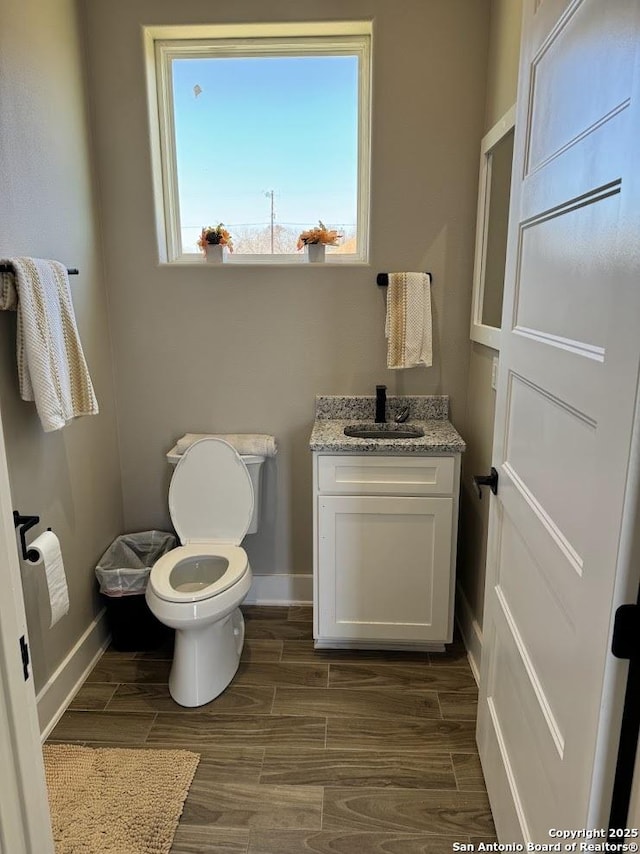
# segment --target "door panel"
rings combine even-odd
[[[598,827],[606,823],[609,761],[618,743],[610,725],[618,698],[605,689],[624,666],[609,654],[612,615],[632,576],[637,586],[638,569],[620,547],[629,530],[625,501],[638,492],[638,473],[629,469],[636,419],[640,340],[639,240],[640,224],[639,148],[640,6],[635,0],[547,0],[537,2],[525,2],[493,461],[500,474],[499,494],[491,502],[478,741],[500,841],[549,842],[548,828]]]
[[[580,0],[566,4],[564,14],[541,45],[531,67],[531,113],[526,172],[534,171],[613,112],[628,98],[632,82],[634,53],[633,30],[637,10],[635,0],[616,2],[615,14],[611,16],[611,5],[600,0]],[[589,85],[585,85],[585,69],[588,73]]]
[[[509,757],[511,774],[518,783],[519,795],[523,804],[529,833],[534,838],[541,838],[536,827],[537,818],[527,807],[534,798],[538,803],[538,813],[549,817],[550,823],[543,832],[545,837],[550,826],[564,827],[567,819],[563,816],[558,824],[553,817],[558,818],[558,806],[564,798],[557,774],[564,750],[564,738],[553,715],[544,709],[546,696],[540,688],[536,693],[535,671],[528,675],[523,667],[527,660],[518,647],[512,628],[508,625],[505,614],[500,610],[496,621],[493,642],[495,662],[489,687],[493,718],[504,744],[505,753]],[[520,742],[523,727],[529,735],[525,743]]]
[[[607,272],[609,252],[616,233],[619,219],[619,184],[612,187],[598,188],[587,196],[528,221],[522,232],[519,264],[521,273],[518,283],[515,324],[516,328],[529,330],[540,337],[544,344],[550,339],[571,344],[579,353],[584,350],[584,355],[602,356],[608,322],[609,303],[607,290],[602,285]],[[572,246],[571,256],[567,257],[566,246]],[[581,306],[589,306],[589,311],[581,310]]]
[[[594,495],[594,470],[595,426],[591,420],[545,390],[520,376],[511,373],[509,377],[509,396],[507,406],[507,444],[503,460],[526,499],[530,494],[544,520],[572,554],[577,570],[581,571],[585,532],[584,525],[584,504],[574,500],[575,494]]]
[[[526,650],[533,671],[550,713],[557,722],[556,730],[563,734],[573,719],[574,706],[573,697],[566,691],[567,675],[564,659],[575,655],[576,635],[575,620],[554,588],[547,580],[534,555],[521,538],[517,529],[506,516],[502,525],[499,561],[502,566],[509,566],[510,571],[503,573],[499,580],[500,610],[503,614],[508,611],[512,625],[516,627],[523,646]],[[573,587],[577,587],[578,579],[573,578]],[[546,630],[541,632],[541,623]]]

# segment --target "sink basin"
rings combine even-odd
[[[366,424],[350,425],[344,428],[344,435],[352,438],[371,439],[398,440],[420,438],[424,436],[424,432],[422,429],[409,425],[381,423],[383,424]]]

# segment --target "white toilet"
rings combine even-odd
[[[151,611],[159,621],[176,630],[174,657],[169,679],[169,690],[175,701],[183,706],[194,707],[208,703],[227,687],[237,670],[244,639],[244,622],[239,606],[251,588],[252,574],[247,555],[240,544],[248,531],[257,529],[257,503],[260,495],[254,489],[264,457],[250,457],[252,474],[242,458],[230,444],[218,438],[205,438],[197,441],[186,450],[177,464],[169,489],[169,508],[172,521],[182,545],[162,557],[152,568],[146,592],[146,601]]]

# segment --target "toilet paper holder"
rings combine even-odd
[[[33,549],[29,549],[26,544],[26,532],[40,522],[40,516],[30,516],[22,515],[17,511],[13,510],[14,526],[20,529],[19,533],[23,560],[34,561],[38,559],[38,552]]]

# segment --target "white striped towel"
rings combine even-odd
[[[271,457],[277,454],[277,443],[274,436],[263,434],[203,434],[187,433],[176,443],[175,452],[181,455],[195,442],[203,438],[217,438],[225,440],[234,447],[239,454]]]
[[[421,365],[432,366],[432,324],[430,287],[431,279],[429,274],[413,272],[389,273],[389,279],[385,325],[385,335],[388,342],[387,367],[393,369],[407,368]]]
[[[17,310],[17,357],[20,392],[23,400],[34,401],[44,430],[48,432],[60,429],[75,417],[99,413],[98,406],[84,356],[75,319],[66,268],[57,261],[21,257],[1,260],[3,264],[11,264],[15,273],[2,273],[0,284],[0,310]]]

